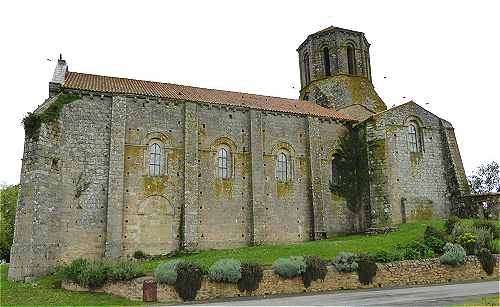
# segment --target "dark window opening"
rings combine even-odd
[[[325,76],[331,76],[330,64],[330,60],[329,51],[328,47],[324,47],[323,49],[324,65],[325,72]]]
[[[305,82],[307,85],[310,81],[310,74],[309,59],[309,55],[306,53],[304,57],[304,68]]]
[[[354,46],[348,45],[347,48],[347,55],[348,73],[351,74],[356,74],[355,63],[355,51],[353,47]]]

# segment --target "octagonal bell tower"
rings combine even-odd
[[[387,109],[385,104],[375,91],[371,81],[371,72],[369,50],[370,46],[363,33],[331,26],[308,36],[298,49],[301,83],[300,99],[308,100],[325,107],[332,108],[336,110],[362,120],[373,114]]]

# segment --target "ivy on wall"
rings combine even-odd
[[[364,224],[362,211],[365,209],[363,205],[368,203],[369,185],[368,160],[367,154],[366,133],[364,128],[359,129],[351,129],[344,135],[340,138],[334,158],[337,173],[334,180],[330,182],[330,191],[345,198],[346,200],[348,209],[352,212],[358,215],[360,226]]]
[[[51,105],[41,113],[34,113],[30,112],[23,118],[22,123],[25,129],[25,133],[28,138],[36,140],[38,137],[40,127],[42,123],[51,123],[57,121],[59,117],[61,111],[64,106],[65,105],[79,99],[79,95],[70,93],[61,93]]]

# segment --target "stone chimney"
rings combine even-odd
[[[49,97],[52,97],[58,94],[61,90],[62,86],[64,83],[66,74],[68,70],[68,66],[65,60],[62,59],[62,55],[60,54],[52,79],[49,83]]]

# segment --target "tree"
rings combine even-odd
[[[498,163],[494,161],[487,164],[480,165],[468,179],[471,190],[473,193],[480,194],[491,192],[500,192],[500,167]]]
[[[367,198],[369,186],[368,177],[368,172],[367,149],[364,130],[356,130],[352,129],[340,138],[336,152],[334,156],[337,174],[334,181],[330,181],[330,191],[345,198],[349,210],[357,215],[358,222],[356,226],[358,231],[362,231],[364,226],[364,205],[368,202]]]
[[[19,185],[12,185],[8,186],[0,187],[0,260],[9,261],[10,255],[10,251],[12,244],[14,232],[14,226],[16,209],[16,205],[19,188]]]

